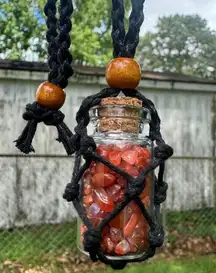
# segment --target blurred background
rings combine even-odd
[[[129,272],[141,272],[145,270],[150,272],[183,273],[193,271],[200,273],[214,273],[216,266],[216,172],[216,2],[212,0],[183,0],[179,2],[168,0],[160,1],[150,0],[145,3],[145,21],[142,28],[136,58],[140,62],[143,72],[139,90],[154,102],[162,121],[162,131],[165,141],[174,148],[175,154],[167,163],[166,180],[169,184],[168,197],[162,208],[161,220],[166,228],[166,241],[164,246],[159,252],[158,259],[166,259],[167,263],[161,262],[129,268]],[[34,101],[35,92],[39,84],[47,78],[46,26],[43,11],[45,0],[32,1],[26,0],[0,0],[0,7],[0,167],[1,171],[0,188],[0,272],[44,272],[50,273],[80,272],[102,266],[99,264],[93,265],[76,251],[76,214],[71,204],[67,204],[62,197],[65,185],[70,182],[73,166],[73,157],[67,157],[63,147],[56,141],[57,131],[40,124],[33,144],[36,150],[35,154],[24,156],[15,147],[13,142],[19,135],[25,123],[22,119],[22,114],[27,103]],[[74,14],[72,18],[73,28],[71,33],[74,74],[67,88],[67,100],[62,110],[66,116],[65,121],[72,130],[76,126],[75,115],[83,99],[87,96],[98,92],[106,86],[105,68],[112,56],[111,25],[111,1],[91,0],[76,0]],[[130,13],[131,3],[127,0],[125,4],[126,15],[125,24]]]

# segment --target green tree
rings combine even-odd
[[[35,1],[27,0],[4,0],[0,2],[0,54],[7,58],[20,59],[25,59],[27,51],[28,52],[35,54],[43,61],[46,56],[46,51],[45,34],[46,28],[43,10],[46,0],[39,0]],[[83,64],[94,65],[105,65],[112,56],[111,25],[111,1],[91,0],[75,0],[74,3],[75,10],[72,19],[73,25],[73,29],[71,33],[72,43],[71,51],[72,51],[75,62]],[[125,4],[126,14],[128,14],[130,7],[130,0],[127,0]]]
[[[138,57],[144,70],[163,71],[168,71],[192,75],[209,78],[216,78],[216,33],[207,26],[207,21],[196,15],[179,15],[177,14],[166,17],[159,18],[155,32],[147,32],[145,36],[141,38],[138,50]]]

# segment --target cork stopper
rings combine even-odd
[[[102,99],[100,108],[98,112],[99,116],[99,124],[98,124],[100,132],[106,132],[110,131],[130,133],[139,133],[140,113],[142,106],[142,101],[135,98],[127,97],[111,97]]]

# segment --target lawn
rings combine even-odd
[[[161,260],[153,262],[138,265],[129,267],[121,271],[105,270],[107,271],[96,271],[93,273],[111,273],[115,272],[128,273],[145,273],[143,272],[150,273],[215,273],[216,271],[216,256],[208,256],[206,257],[198,257],[191,259],[182,260],[162,261]]]
[[[212,255],[210,256],[194,257],[189,259],[167,260],[154,260],[144,263],[131,265],[127,266],[124,270],[120,271],[115,271],[108,267],[100,267],[100,269],[92,269],[92,263],[75,264],[76,262],[66,264],[64,263],[60,264],[59,262],[53,260],[48,263],[43,267],[34,266],[29,269],[24,269],[23,267],[5,266],[0,268],[0,273],[87,273],[85,272],[94,273],[156,273],[215,273],[216,265],[216,255]]]
[[[45,225],[29,227],[21,228],[17,228],[13,230],[0,230],[0,263],[6,260],[22,262],[26,262],[31,261],[31,263],[37,263],[41,262],[41,259],[46,258],[46,254],[57,254],[62,252],[66,249],[70,248],[76,251],[76,230],[77,226],[75,220],[74,222],[66,223],[58,225]]]
[[[211,236],[216,239],[216,209],[214,208],[206,208],[204,209],[190,211],[176,212],[168,212],[167,215],[166,220],[166,224],[167,228],[169,231],[174,229],[178,231],[182,234],[188,235],[191,236],[200,236],[204,237],[207,236]]]

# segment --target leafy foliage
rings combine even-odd
[[[43,8],[46,2],[45,0],[39,0],[35,1],[27,0],[9,0],[0,2],[0,54],[7,58],[20,59],[26,59],[28,51],[32,53],[35,53],[39,60],[44,60],[46,54],[45,31],[46,31],[45,18],[43,12]],[[75,0],[74,3],[75,10],[72,19],[73,25],[73,29],[71,33],[72,44],[72,48],[71,48],[75,62],[82,64],[105,65],[112,56],[111,25],[111,1],[91,0]],[[126,16],[130,8],[130,1],[128,0],[125,2]]]
[[[162,71],[169,71],[210,78],[216,78],[216,33],[209,28],[206,21],[197,15],[179,15],[178,14],[159,18],[155,32],[149,32],[141,39],[138,51],[139,58],[142,65],[145,70]]]

